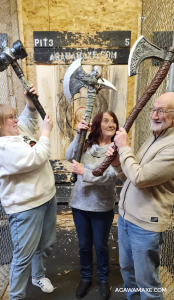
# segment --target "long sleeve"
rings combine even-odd
[[[38,119],[38,115],[37,111],[32,112],[32,111],[29,110],[27,105],[26,105],[23,111],[18,120],[18,125],[20,129],[21,126],[24,131],[27,130],[27,131],[29,130],[33,135],[35,132],[37,127]]]
[[[115,171],[117,176],[121,181],[125,182],[127,178],[123,172],[121,167],[121,163],[118,167],[113,167]]]
[[[0,147],[0,155],[1,159],[0,166],[0,178],[7,175],[30,172],[40,167],[44,163],[48,161],[50,154],[50,142],[49,138],[41,136],[38,142],[32,147],[23,141],[22,137],[18,136],[16,137],[12,137],[7,140],[4,145]]]
[[[92,174],[92,170],[90,170],[86,168],[85,169],[83,177],[83,182],[91,183],[97,185],[111,185],[115,184],[117,178],[117,174],[113,167],[111,165],[104,173],[102,176],[98,177],[97,177]]]
[[[130,147],[124,147],[119,150],[121,166],[124,173],[134,186],[140,188],[150,187],[162,184],[162,183],[166,182],[174,177],[174,145],[168,145],[160,150],[150,161],[142,165],[137,162],[135,157]]]
[[[81,135],[77,133],[74,138],[72,142],[70,144],[66,152],[66,159],[71,162],[72,162],[72,161],[75,157],[79,146],[80,136]]]

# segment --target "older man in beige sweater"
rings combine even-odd
[[[163,298],[158,272],[160,262],[159,251],[167,228],[170,215],[170,209],[174,202],[174,103],[174,93],[169,92],[162,95],[156,100],[150,112],[151,118],[151,127],[153,134],[142,146],[135,157],[128,143],[128,139],[126,131],[122,128],[117,132],[114,140],[119,151],[120,164],[116,169],[120,178],[125,181],[120,197],[119,208],[118,239],[119,237],[119,258],[126,296],[128,300],[147,300],[149,299],[162,300]],[[113,150],[109,147],[107,155],[111,155]],[[113,166],[117,165],[118,157],[112,163]]]

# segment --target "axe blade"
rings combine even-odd
[[[142,61],[148,58],[156,58],[162,60],[165,58],[167,51],[158,47],[155,45],[154,45],[147,40],[145,39],[143,35],[141,35],[135,43],[132,48],[129,56],[128,63],[128,75],[129,77],[135,75],[136,75],[136,71],[138,67]]]
[[[81,58],[76,60],[68,67],[68,68],[64,76],[63,85],[63,89],[65,97],[69,104],[71,103],[71,100],[74,95],[79,92],[80,88],[81,88],[86,85],[81,82],[78,77],[87,75],[83,70],[81,66]]]

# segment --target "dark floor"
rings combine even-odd
[[[75,229],[74,228],[70,230],[65,230],[59,229],[57,232],[57,238],[54,250],[51,256],[47,261],[47,271],[46,276],[50,279],[52,283],[55,288],[54,292],[50,294],[43,293],[40,288],[32,285],[30,280],[27,287],[27,295],[26,300],[34,299],[41,300],[39,299],[46,300],[48,299],[53,300],[73,300],[77,299],[75,295],[75,291],[77,287],[78,283],[80,279],[79,269],[80,269],[79,263],[78,246],[78,242]],[[117,230],[117,226],[113,226],[111,232],[109,240],[110,258],[110,275],[109,280],[111,288],[111,299],[123,300],[126,298],[124,292],[115,292],[116,288],[123,288],[123,283],[118,262],[118,251]],[[93,281],[88,293],[83,299],[86,300],[101,300],[99,293],[99,289],[97,275],[96,257],[94,252],[94,264]]]

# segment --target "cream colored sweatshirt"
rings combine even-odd
[[[26,106],[19,120],[18,125],[20,133],[18,136],[8,136],[0,137],[0,178],[1,182],[0,191],[0,196],[2,204],[7,214],[10,214],[25,211],[39,206],[50,200],[55,194],[55,182],[53,172],[49,161],[50,151],[50,141],[48,137],[41,136],[38,142],[32,147],[29,145],[30,141],[36,142],[33,134],[36,128],[37,120],[37,112],[30,112]]]
[[[116,168],[118,177],[124,181],[126,178],[126,181],[121,192],[119,206],[119,212],[123,218],[142,228],[149,231],[162,232],[167,229],[170,213],[171,206],[174,205],[174,126],[163,131],[157,139],[153,136],[146,141],[135,156],[134,155],[130,147],[124,147],[119,150],[121,166]]]

